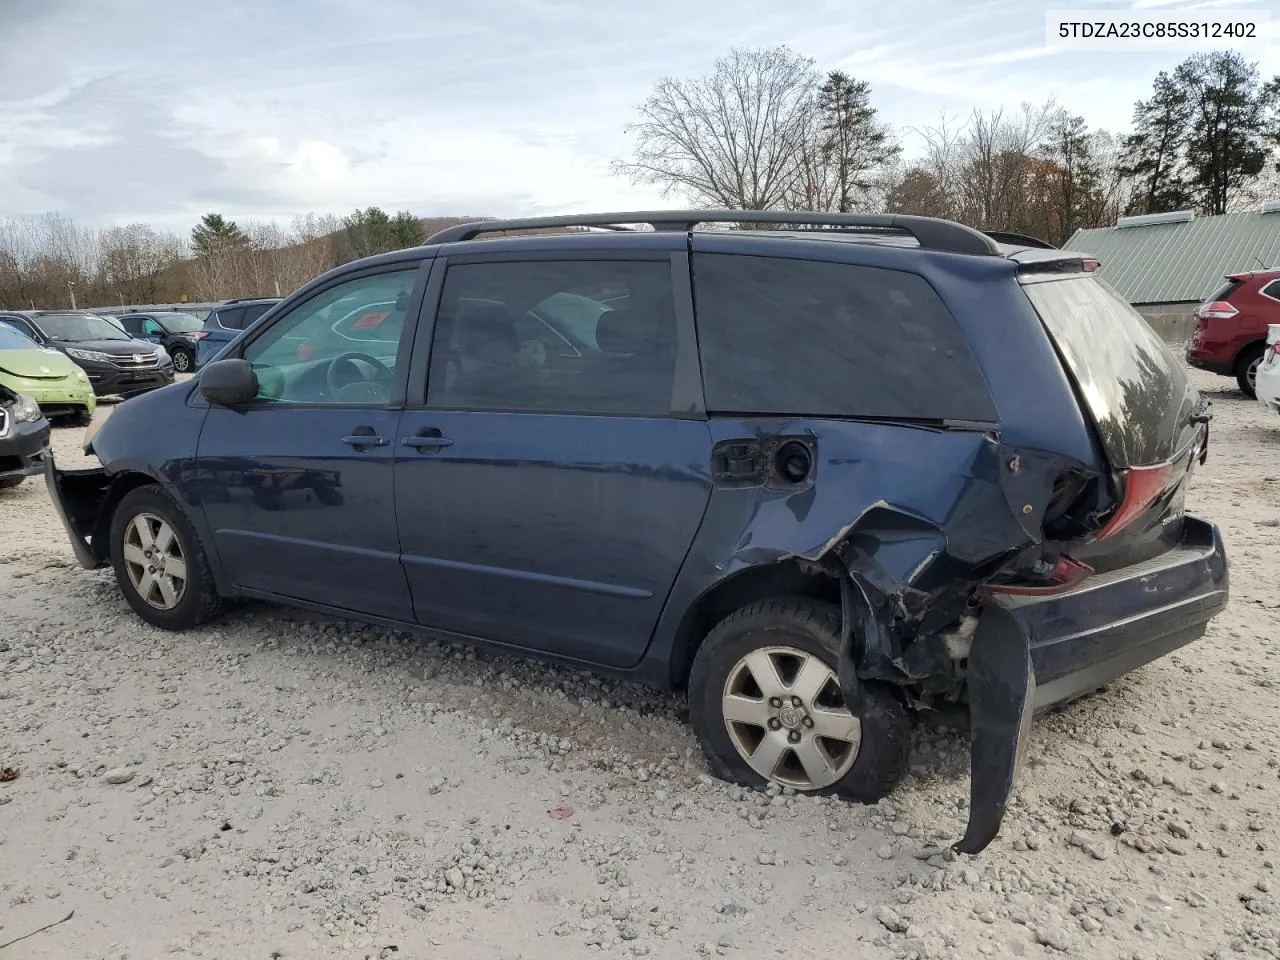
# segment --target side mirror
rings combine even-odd
[[[200,394],[212,403],[227,406],[248,403],[258,395],[259,385],[257,376],[249,362],[242,359],[225,359],[210,363],[200,374],[198,387]]]

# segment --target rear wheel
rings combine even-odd
[[[844,704],[835,670],[840,632],[840,611],[828,604],[800,598],[763,601],[746,606],[721,622],[705,639],[695,658],[689,681],[690,718],[714,773],[724,779],[758,788],[772,782],[803,792],[832,793],[872,803],[889,793],[906,770],[909,748],[909,725],[905,710],[886,686],[866,684],[862,716],[856,718]]]
[[[217,593],[207,559],[194,529],[177,503],[158,485],[149,485],[132,490],[122,498],[112,517],[110,544],[111,558],[118,582],[126,600],[138,615],[152,625],[169,630],[181,630],[196,626],[220,612],[223,604]]]
[[[1236,378],[1240,389],[1249,398],[1256,399],[1256,381],[1257,371],[1264,355],[1264,347],[1260,345],[1255,345],[1242,352],[1236,364]]]
[[[184,348],[174,348],[171,352],[171,359],[175,372],[180,373],[186,373],[191,371],[194,366],[194,358],[192,353],[188,350]]]

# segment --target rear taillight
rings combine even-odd
[[[1203,303],[1196,311],[1196,317],[1203,319],[1227,319],[1237,315],[1238,311],[1233,305],[1226,301],[1219,300]]]
[[[208,336],[207,331],[203,330],[196,332],[192,335],[195,340],[201,340]]]
[[[1049,596],[1070,590],[1093,573],[1093,567],[1065,555],[1058,558],[1042,579],[1032,584],[988,584],[982,588],[986,593],[1017,596]]]
[[[1098,539],[1105,539],[1117,534],[1145,512],[1166,489],[1172,474],[1173,467],[1171,462],[1152,466],[1132,467],[1122,471],[1122,481],[1124,485],[1124,494],[1120,504],[1108,522],[1098,535]]]

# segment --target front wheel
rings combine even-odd
[[[186,373],[191,371],[194,366],[194,359],[193,355],[190,351],[183,348],[174,348],[171,354],[171,358],[174,370],[178,373]]]
[[[861,802],[874,802],[888,794],[904,774],[908,761],[910,730],[905,709],[886,686],[866,684],[862,715],[856,718],[844,703],[836,673],[840,626],[840,611],[829,604],[798,598],[757,602],[736,611],[713,629],[696,653],[689,684],[690,717],[713,772],[723,779],[758,788],[772,782],[803,792],[835,793]]]
[[[110,553],[117,580],[127,602],[140,617],[154,626],[169,630],[181,630],[196,626],[218,613],[222,607],[205,554],[194,529],[177,503],[160,486],[150,485],[132,490],[122,498],[111,519]]]
[[[25,476],[14,476],[10,477],[0,478],[0,490],[11,489],[20,485],[25,481]]]
[[[1240,389],[1249,399],[1256,399],[1256,376],[1265,352],[1264,348],[1260,345],[1256,345],[1243,352],[1236,364],[1236,378]]]

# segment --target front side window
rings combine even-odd
[[[434,335],[427,392],[427,405],[469,409],[620,415],[665,415],[671,411],[677,340],[671,272],[668,262],[595,260],[485,263],[451,266],[446,277]]]
[[[417,266],[410,269],[363,277],[333,286],[301,303],[271,325],[244,350],[243,357],[251,363],[258,377],[260,401],[288,403],[381,404],[390,401],[395,366],[402,347],[402,335],[417,271]]]
[[[986,384],[961,330],[930,284],[916,273],[848,264],[728,254],[695,254],[693,268],[697,328],[708,412],[895,419],[996,421],[997,415]]]
[[[198,318],[192,315],[183,313],[167,313],[159,316],[156,320],[161,327],[168,332],[176,334],[187,333],[194,333],[202,329],[203,324]],[[160,332],[158,328],[156,332]]]

